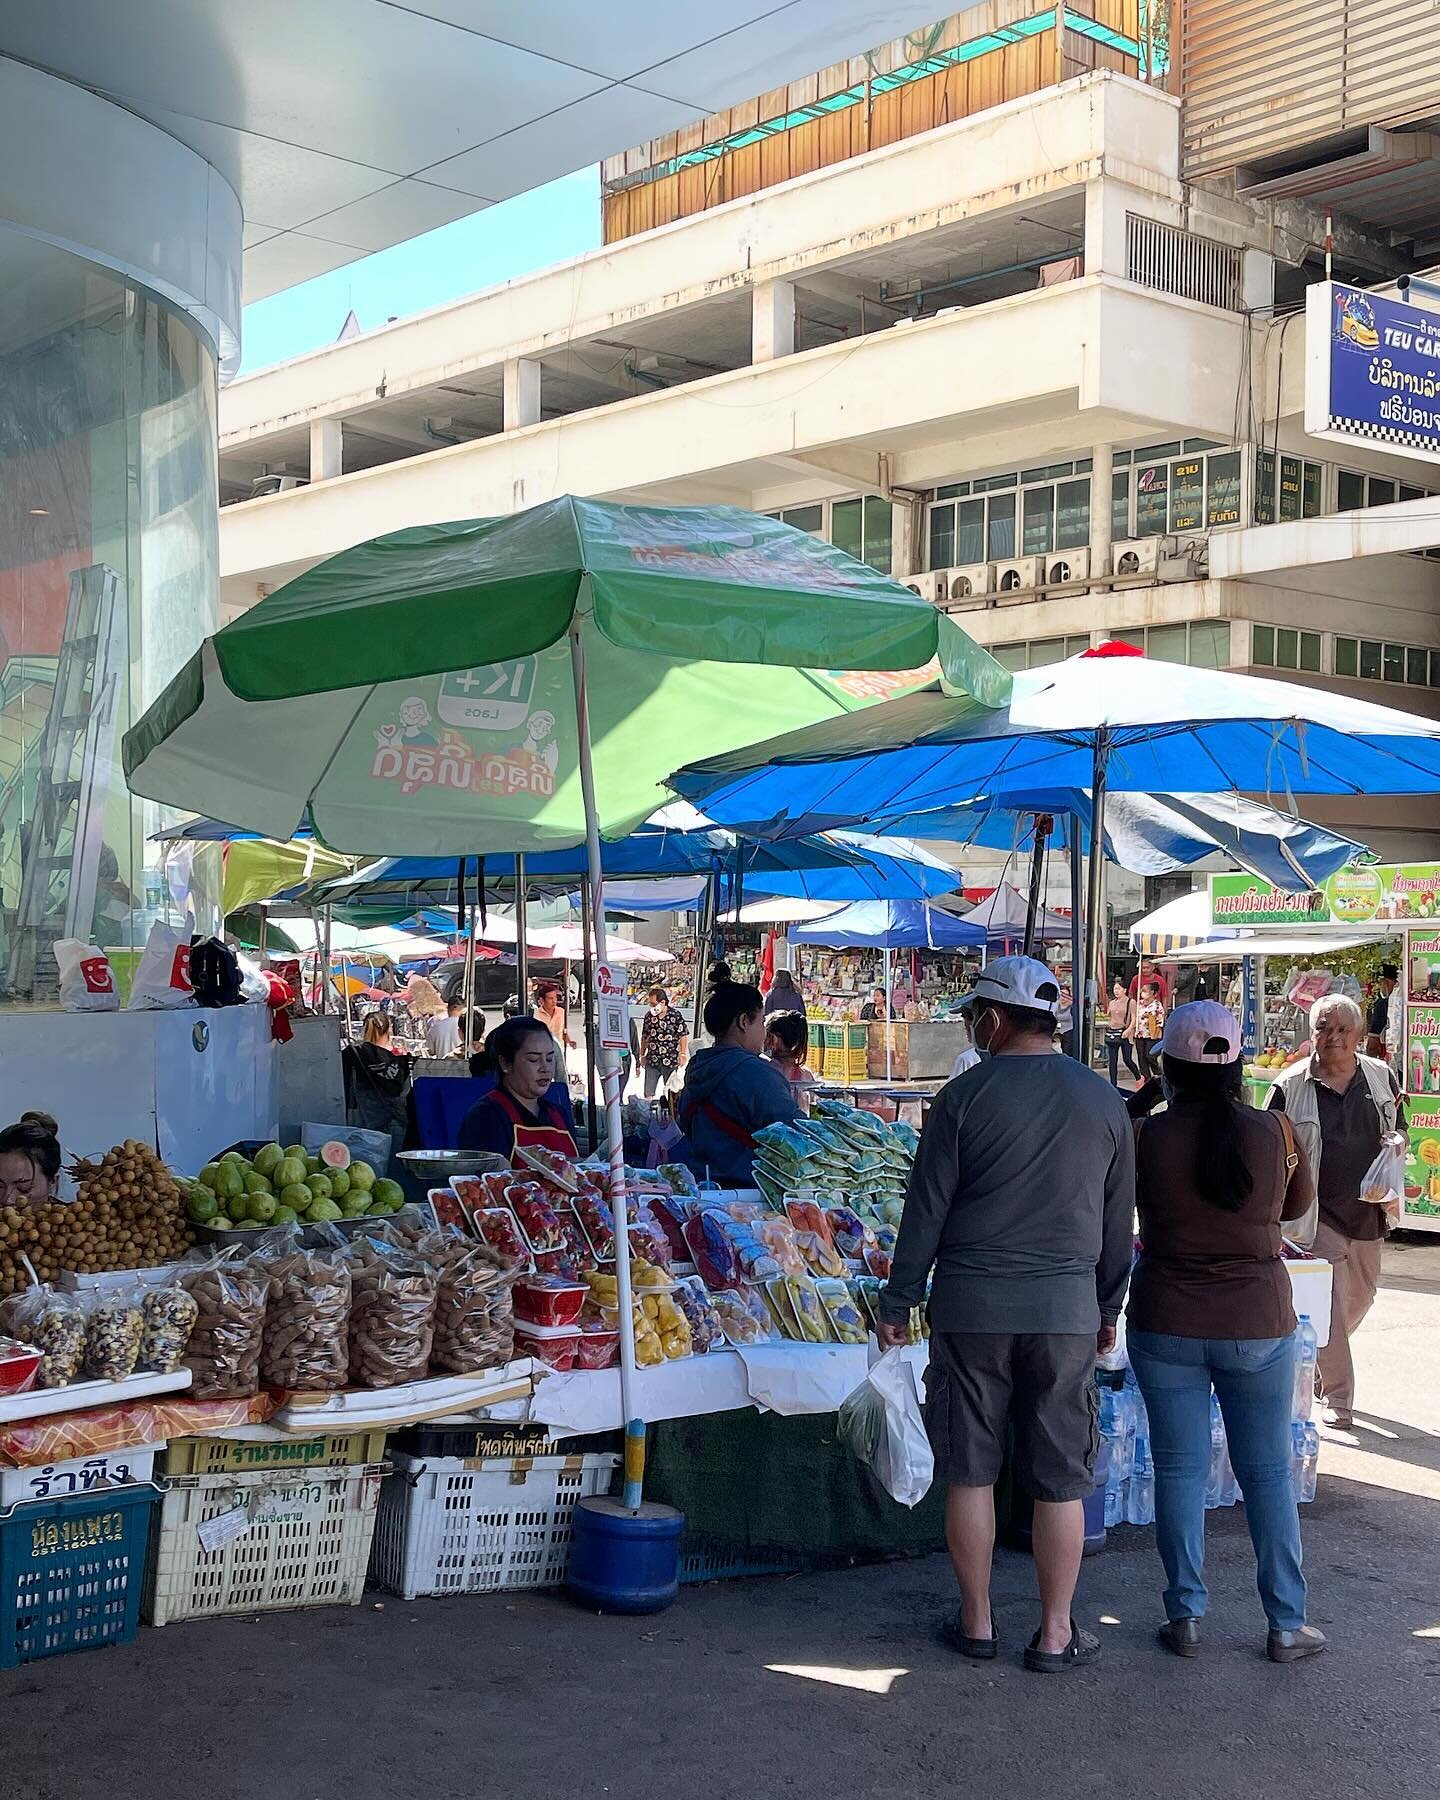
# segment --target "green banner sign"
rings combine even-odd
[[[1215,926],[1291,928],[1318,925],[1406,924],[1440,919],[1440,864],[1351,866],[1336,872],[1319,889],[1289,893],[1250,874],[1219,874],[1209,877],[1212,922]]]

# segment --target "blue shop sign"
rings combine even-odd
[[[1393,448],[1440,459],[1440,314],[1339,283],[1319,283],[1307,290],[1305,426],[1307,433]]]

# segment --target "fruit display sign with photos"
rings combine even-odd
[[[1212,920],[1215,926],[1292,928],[1334,924],[1351,925],[1440,921],[1440,864],[1352,865],[1333,874],[1319,888],[1292,894],[1250,873],[1218,874],[1209,877]]]

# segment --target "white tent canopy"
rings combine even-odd
[[[1251,930],[1213,925],[1208,890],[1198,889],[1161,906],[1134,923],[1130,931],[1130,949],[1148,957],[1164,957],[1184,962],[1206,961],[1250,955],[1309,956],[1386,941],[1396,931],[1362,927],[1330,926],[1284,931]]]
[[[964,915],[966,922],[985,928],[991,941],[1024,940],[1028,908],[1026,897],[1010,883],[1002,883],[986,898]],[[1035,937],[1037,942],[1071,940],[1072,920],[1067,916],[1043,907],[1037,912]]]

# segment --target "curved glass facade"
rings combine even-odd
[[[34,238],[0,228],[0,921],[0,1004],[54,1005],[58,994],[54,942],[68,936],[109,950],[122,991],[155,918],[181,923],[192,903],[182,870],[165,876],[163,847],[149,843],[161,810],[127,794],[120,765],[121,737],[217,620],[217,368],[212,348],[188,317],[125,277]]]

